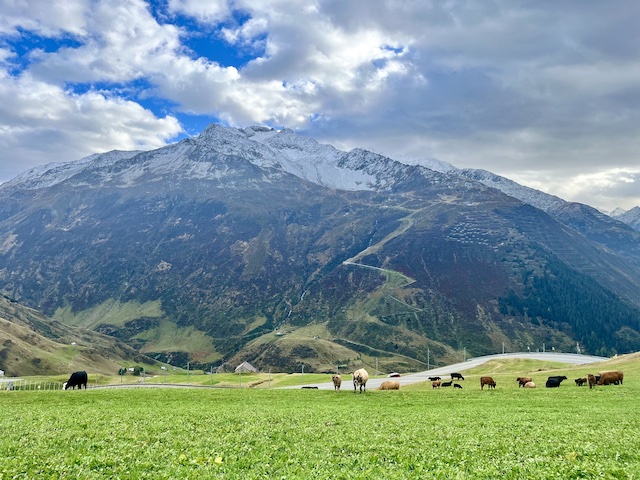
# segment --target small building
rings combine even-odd
[[[0,377],[3,377],[5,373],[4,370],[0,370]]]
[[[250,364],[250,363],[245,361],[236,367],[234,371],[236,373],[258,373],[257,369]]]

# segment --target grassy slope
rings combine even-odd
[[[13,392],[0,394],[0,410],[11,413],[0,418],[1,438],[0,476],[102,478],[499,478],[636,478],[640,473],[640,418],[637,414],[637,400],[640,395],[640,359],[637,355],[606,362],[625,371],[625,385],[591,389],[565,385],[558,389],[518,390],[515,380],[506,382],[523,368],[505,364],[496,391],[482,391],[478,388],[376,392],[360,395],[344,392],[296,390],[206,389],[91,390],[86,392]],[[581,369],[567,368],[567,373],[577,373]]]
[[[119,365],[144,361],[137,352],[113,338],[91,331],[67,326],[48,318],[36,311],[0,297],[0,366],[8,376],[25,376],[45,373],[56,374],[69,373],[78,370],[105,373],[117,373]]]

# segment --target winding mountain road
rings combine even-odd
[[[421,372],[403,375],[392,379],[399,382],[401,386],[415,383],[428,381],[428,377],[448,375],[453,372],[461,372],[481,365],[491,360],[500,359],[532,359],[546,361],[551,361],[576,365],[597,363],[609,360],[607,356],[605,357],[566,353],[521,352],[523,353],[514,353],[498,354],[472,358],[464,362],[436,368]],[[367,383],[367,389],[375,389],[388,378],[372,378]],[[334,388],[331,382],[307,384],[303,386],[312,387],[316,387],[319,389],[330,390]],[[350,373],[343,376],[343,389],[350,389],[352,386]],[[288,388],[301,388],[301,386],[285,387]]]

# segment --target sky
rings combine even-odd
[[[545,192],[606,210],[640,206],[640,1],[537,1],[314,0],[64,0],[0,0],[0,183],[38,164],[76,160],[91,154],[113,150],[153,149],[200,133],[210,122],[235,127],[258,125],[290,129],[341,149],[365,148],[390,157],[431,157],[465,168],[484,169]]]

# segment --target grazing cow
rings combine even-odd
[[[439,380],[435,380],[437,381],[432,381],[432,387],[433,389],[440,388],[441,384],[441,381]]]
[[[484,376],[480,378],[481,391],[484,387],[486,384],[490,390],[492,387],[494,390],[496,386],[496,382],[492,379],[494,378],[488,376]]]
[[[397,381],[385,381],[376,389],[379,390],[399,390],[401,384]]]
[[[335,374],[337,375],[332,375],[332,381],[334,386],[334,390],[337,391],[341,390],[340,389],[342,380],[341,375]]]
[[[459,388],[457,389],[461,389],[463,388],[460,384],[454,383],[453,385],[454,389]]]
[[[593,374],[589,374],[587,375],[587,379],[589,386],[589,388],[592,389],[593,387],[593,386],[597,385],[597,380],[596,376],[592,375]]]
[[[617,385],[623,383],[623,376],[624,376],[622,371],[608,371],[604,372],[599,372],[600,378],[597,384],[600,385],[608,385],[613,384]]]
[[[536,388],[536,384],[532,381],[530,381],[524,384],[524,388]]]
[[[587,380],[588,381],[586,377],[582,377],[584,378],[578,378],[574,380],[576,385],[577,386],[579,387],[585,384],[587,384]]]
[[[354,390],[354,394],[359,387],[361,393],[366,392],[366,384],[369,378],[368,372],[363,368],[355,371],[352,376],[353,380]]]
[[[441,377],[439,376],[435,376],[431,377],[429,377],[427,378],[431,381],[437,381],[441,380]]]
[[[441,382],[441,386],[444,387],[448,387],[452,385],[452,381],[448,381],[450,382]]]
[[[464,377],[459,373],[451,373],[451,379],[453,380],[455,379],[464,380]]]
[[[567,376],[549,376],[546,382],[546,388],[558,388],[563,380],[567,380]]]
[[[519,388],[524,386],[526,383],[531,382],[533,381],[531,377],[518,377],[517,380],[519,384]]]
[[[67,382],[65,382],[63,387],[65,391],[69,388],[75,389],[76,385],[81,391],[83,384],[86,391],[87,388],[88,378],[86,371],[80,371],[72,373],[72,374]]]

